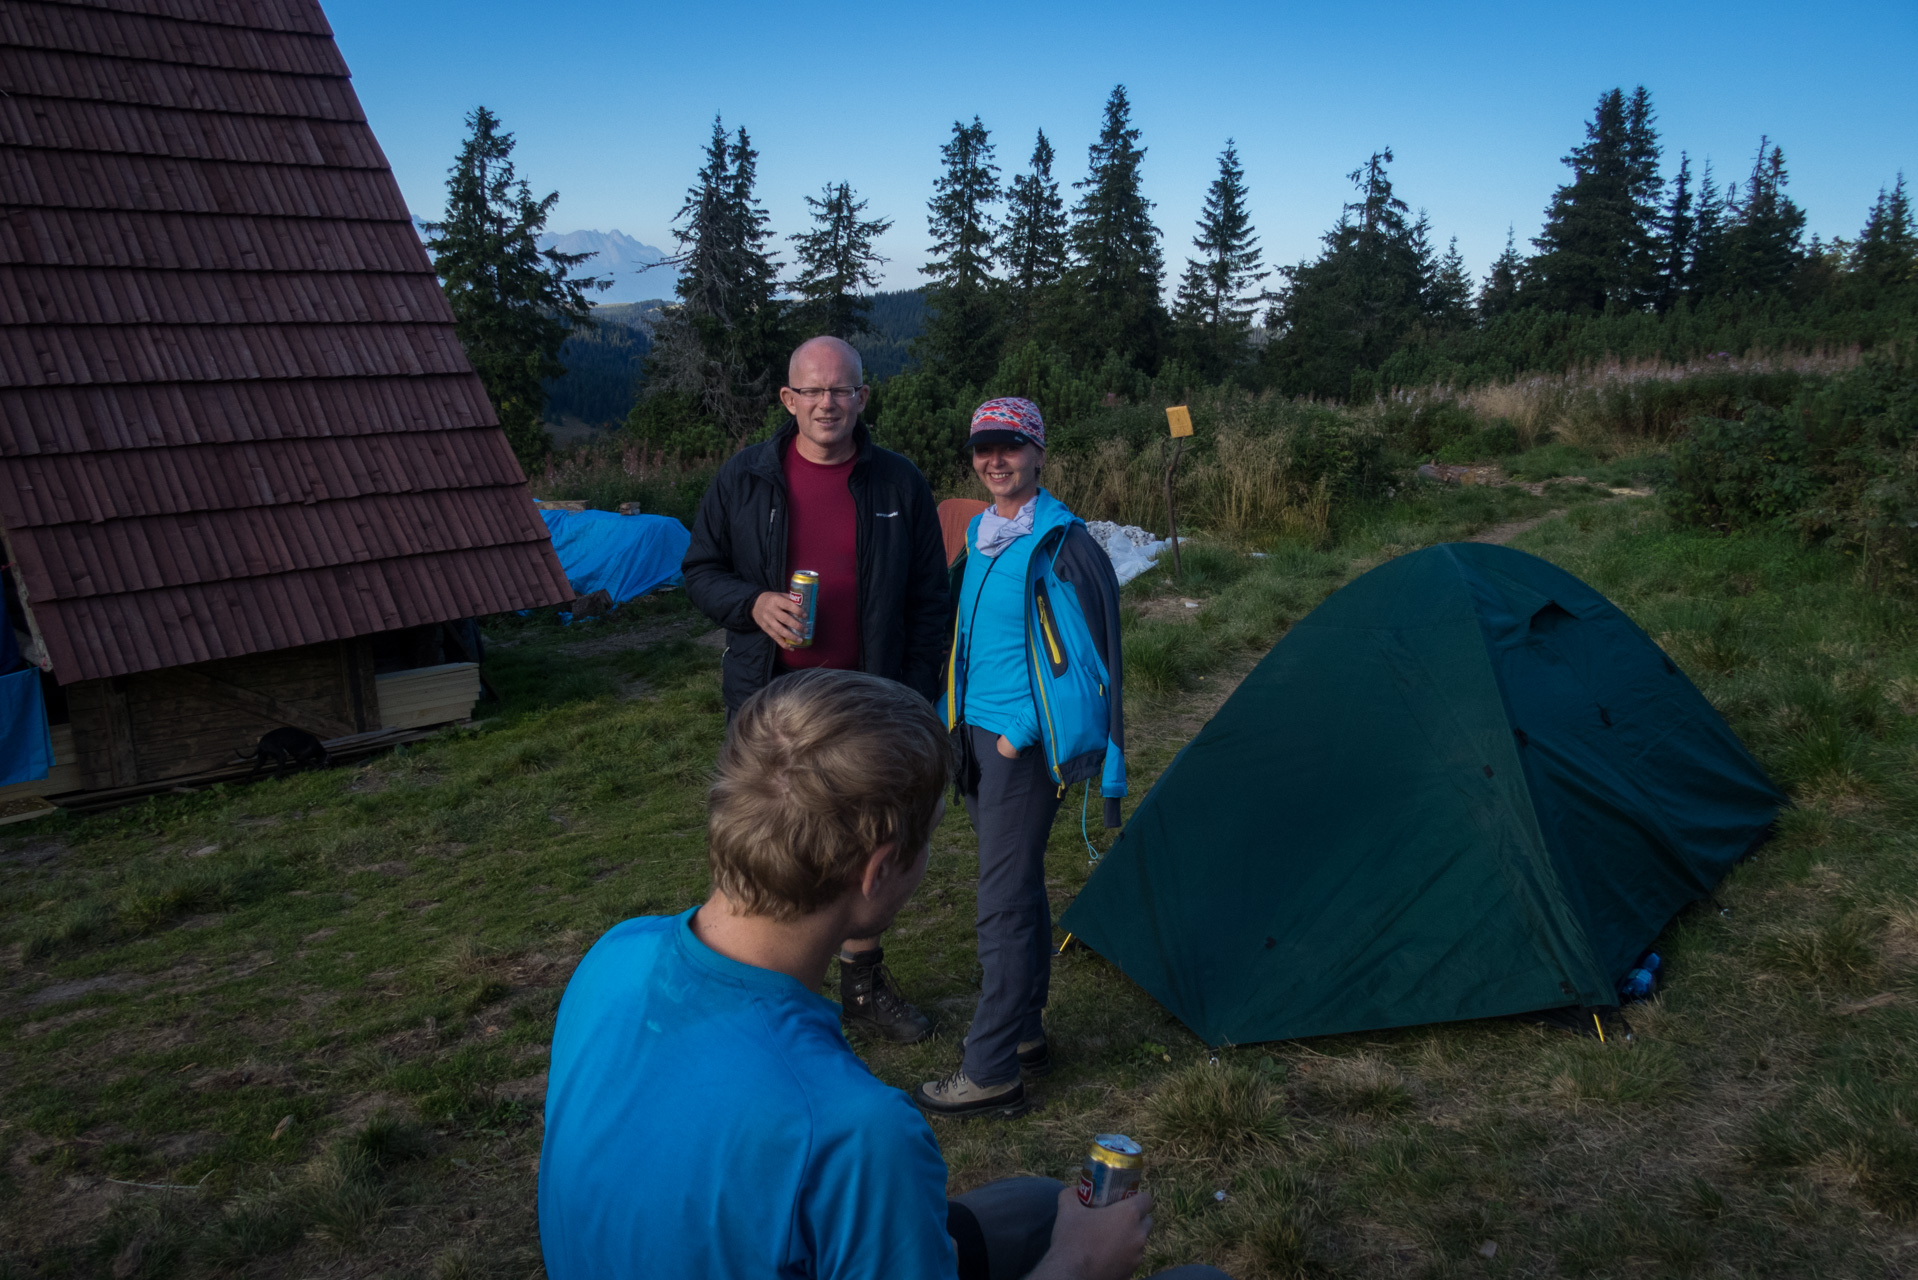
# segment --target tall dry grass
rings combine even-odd
[[[1401,398],[1427,401],[1450,400],[1484,420],[1509,422],[1517,432],[1521,448],[1530,448],[1548,438],[1601,453],[1618,453],[1667,442],[1680,432],[1685,420],[1696,415],[1734,416],[1747,401],[1777,403],[1789,397],[1804,379],[1842,373],[1856,366],[1862,356],[1858,347],[1837,350],[1742,358],[1726,356],[1679,363],[1655,360],[1613,361],[1560,374],[1540,374],[1456,392],[1443,386],[1399,394]]]
[[[1210,450],[1184,452],[1177,469],[1175,497],[1182,534],[1201,530],[1232,537],[1273,532],[1318,545],[1328,534],[1332,503],[1331,487],[1323,476],[1303,475],[1291,432],[1254,432],[1227,425],[1213,437]],[[1170,449],[1116,438],[1103,441],[1089,453],[1058,453],[1046,461],[1046,487],[1080,517],[1136,525],[1162,535],[1168,531],[1166,480]]]

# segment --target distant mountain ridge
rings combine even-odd
[[[591,295],[594,303],[638,303],[672,296],[679,274],[671,265],[658,265],[669,255],[616,229],[609,232],[582,230],[561,233],[545,232],[538,237],[539,248],[569,253],[589,253],[595,255],[577,267],[576,274],[612,279],[612,288]],[[414,214],[412,224],[423,242],[426,238],[422,218]]]
[[[613,280],[612,288],[593,295],[593,301],[604,303],[640,302],[672,295],[678,276],[674,267],[658,265],[669,255],[616,229],[611,231],[584,230],[541,234],[538,243],[542,249],[555,249],[564,253],[590,253],[596,255],[576,268],[579,273]]]

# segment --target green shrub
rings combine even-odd
[[[1452,399],[1431,400],[1399,397],[1386,402],[1379,415],[1379,429],[1388,445],[1404,455],[1421,458],[1431,456],[1478,435],[1481,429],[1480,418]]]
[[[1520,445],[1518,429],[1508,421],[1501,419],[1472,434],[1460,438],[1438,450],[1438,461],[1450,463],[1469,463],[1490,460],[1518,453]]]
[[[1669,502],[1673,516],[1678,522],[1728,531],[1774,523],[1788,524],[1811,504],[1822,487],[1808,464],[1807,440],[1789,413],[1758,406],[1742,420],[1706,418],[1694,420],[1688,433],[1672,449],[1673,485]]]
[[[1719,415],[1697,419],[1672,450],[1671,512],[1678,522],[1728,531],[1764,527],[1792,528],[1856,555],[1873,582],[1910,588],[1918,586],[1918,373],[1909,357],[1895,350],[1866,359],[1854,369],[1822,383],[1803,381],[1791,401],[1780,408],[1755,402],[1735,418]]]
[[[632,440],[682,462],[723,457],[727,451],[727,441],[716,423],[699,409],[692,396],[681,392],[657,391],[645,395],[634,405],[627,418],[625,430]]]

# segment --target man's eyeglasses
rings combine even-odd
[[[865,384],[857,386],[811,387],[788,388],[801,400],[817,403],[829,398],[834,401],[845,402],[854,399],[858,393],[866,389]]]

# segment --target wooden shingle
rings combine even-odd
[[[453,331],[452,317],[318,5],[311,0],[11,0],[0,8],[0,526],[58,679],[71,683],[339,640],[572,598],[522,475]]]

